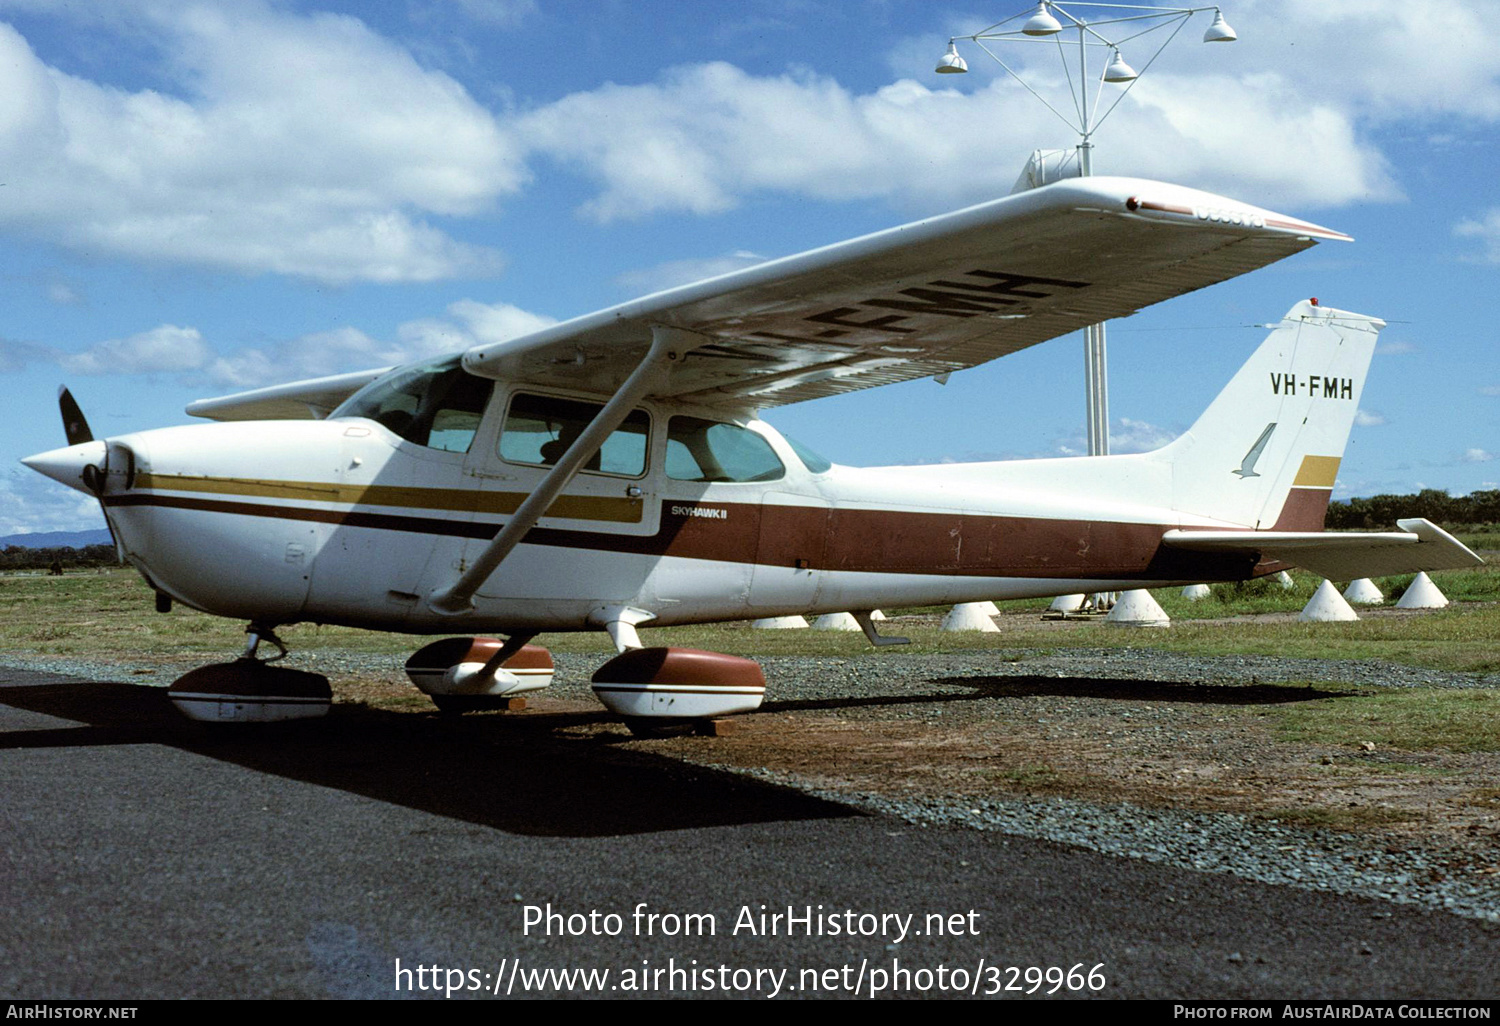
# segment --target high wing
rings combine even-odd
[[[196,400],[185,407],[189,415],[222,421],[302,419],[322,419],[356,391],[393,368],[385,367],[375,369],[309,379],[212,398]]]
[[[1483,565],[1483,560],[1442,529],[1424,519],[1399,519],[1400,532],[1365,532],[1169,531],[1161,539],[1166,546],[1202,552],[1243,553],[1264,561],[1283,562],[1303,568],[1335,581]]]
[[[464,353],[464,367],[478,375],[613,393],[643,358],[655,326],[679,329],[700,337],[652,394],[752,409],[770,407],[968,368],[1075,330],[1264,266],[1326,239],[1349,240],[1342,233],[1205,192],[1148,180],[1105,177],[1069,180],[645,297],[506,341],[477,346]]]

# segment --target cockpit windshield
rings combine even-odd
[[[361,417],[376,421],[405,440],[434,449],[462,453],[469,450],[493,390],[493,382],[467,373],[460,365],[460,356],[399,369],[367,385],[348,399],[331,414],[330,418]]]

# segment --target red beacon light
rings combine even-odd
[[[1311,297],[1309,300],[1311,306],[1318,306],[1319,304],[1317,297]]]

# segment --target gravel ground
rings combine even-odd
[[[1500,846],[1465,856],[1461,867],[1441,848],[1389,847],[1362,836],[1335,831],[1294,828],[1243,815],[1032,797],[957,797],[939,794],[906,797],[818,787],[796,772],[693,759],[705,765],[758,777],[916,825],[951,825],[1045,839],[1113,855],[1278,884],[1364,896],[1446,910],[1500,923]],[[770,685],[767,707],[773,711],[820,703],[835,705],[844,718],[932,717],[946,713],[931,702],[897,706],[881,701],[917,695],[974,695],[973,679],[1054,677],[1081,680],[1216,685],[1299,680],[1364,687],[1498,688],[1500,676],[1451,673],[1383,663],[1253,657],[1197,657],[1146,650],[1009,651],[947,654],[881,653],[859,658],[761,657]],[[133,669],[128,666],[4,655],[0,663],[87,679],[168,684],[182,668]],[[399,658],[334,651],[295,653],[287,664],[339,677],[356,675],[394,680],[402,678]],[[591,700],[587,678],[602,660],[596,655],[557,654],[558,676],[549,698]],[[948,717],[983,716],[985,702],[946,703]]]

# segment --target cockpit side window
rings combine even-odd
[[[785,468],[769,444],[759,435],[741,426],[686,416],[674,416],[669,420],[665,467],[667,477],[674,480],[700,482],[752,482],[778,480],[784,476]]]
[[[367,385],[334,411],[330,418],[363,417],[376,421],[407,441],[442,451],[465,453],[470,447],[493,390],[493,382],[467,374],[456,357],[396,371]]]
[[[602,404],[527,393],[517,393],[511,401],[500,438],[499,449],[502,458],[512,462],[541,466],[554,466],[603,408]],[[650,420],[644,409],[632,411],[585,466],[584,470],[638,478],[645,472]]]

